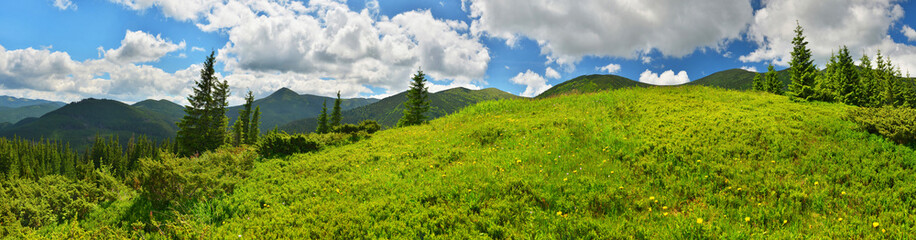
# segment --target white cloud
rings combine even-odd
[[[618,72],[621,68],[621,66],[617,64],[612,64],[614,63],[601,67],[596,67],[596,70],[613,74],[614,73]]]
[[[54,0],[54,6],[60,9],[61,10],[66,10],[71,9],[75,10],[77,9],[77,5],[73,3],[69,0]]]
[[[680,71],[679,73],[675,74],[672,70],[668,70],[660,74],[656,74],[647,69],[647,70],[640,74],[639,81],[645,83],[656,85],[677,85],[686,83],[690,81],[689,77],[685,71]]]
[[[565,65],[573,65],[584,56],[604,56],[634,58],[655,49],[665,56],[682,57],[698,49],[717,48],[732,39],[739,39],[748,22],[753,19],[750,1],[718,0],[668,0],[654,1],[608,0],[558,1],[546,0],[470,0],[469,8],[473,21],[470,28],[472,33],[505,39],[508,45],[513,46],[519,37],[526,37],[537,41],[550,61]]]
[[[156,61],[170,52],[185,48],[185,41],[175,44],[163,38],[159,35],[154,36],[148,33],[140,31],[133,31],[127,30],[124,38],[121,42],[121,46],[117,49],[112,49],[105,51],[105,59],[116,62],[125,63],[130,63],[149,62]]]
[[[557,71],[550,67],[547,67],[545,71],[545,77],[553,79],[557,79],[561,77],[561,76]]]
[[[872,56],[879,49],[895,63],[900,65],[904,72],[916,69],[916,47],[893,41],[888,34],[891,27],[903,18],[904,10],[895,0],[873,0],[869,1],[851,0],[800,1],[790,0],[771,0],[763,2],[765,7],[757,11],[747,33],[748,39],[757,43],[759,47],[754,51],[739,58],[742,62],[768,62],[783,66],[787,66],[790,59],[791,45],[797,21],[804,29],[804,34],[817,65],[823,67],[832,52],[836,52],[839,47],[845,45],[853,53],[859,54],[866,53]]]
[[[181,21],[192,21],[200,19],[201,14],[208,11],[223,0],[109,0],[109,1],[123,5],[134,10],[145,10],[152,7],[158,7],[165,15]]]
[[[203,48],[194,46],[195,47],[191,47],[191,51],[197,51],[203,52],[207,51]]]
[[[752,66],[743,66],[739,68],[741,69],[752,72],[758,72],[756,67]]]
[[[916,30],[915,30],[907,25],[904,25],[901,30],[901,34],[902,33],[907,37],[908,41],[916,41]]]
[[[642,56],[641,59],[643,64],[647,64],[651,63],[651,62],[653,59],[651,57],[647,56]]]
[[[519,73],[514,77],[510,79],[510,82],[522,85],[526,85],[526,90],[519,95],[526,97],[533,97],[547,90],[553,86],[547,83],[547,80],[538,74],[529,69],[523,73]]]

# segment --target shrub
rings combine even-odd
[[[369,134],[372,134],[380,130],[381,128],[380,124],[376,121],[372,120],[365,120],[361,122],[360,121],[359,127],[361,131],[364,131]]]
[[[916,140],[916,109],[899,107],[884,106],[879,108],[857,108],[850,110],[849,116],[851,120],[857,123],[869,132],[879,134],[884,136],[891,140],[900,144],[908,144]]]
[[[319,142],[305,135],[300,134],[292,135],[282,132],[272,132],[260,138],[257,144],[257,153],[264,156],[290,155],[296,153],[304,153],[317,151],[321,148]]]
[[[222,148],[214,152],[207,152],[197,158],[179,158],[172,154],[164,154],[158,159],[151,159],[147,158],[141,159],[141,176],[142,194],[152,203],[154,208],[163,209],[191,202],[213,198],[232,193],[236,184],[248,176],[248,171],[252,169],[255,156],[251,150],[243,148]]]
[[[358,132],[362,130],[359,126],[352,124],[341,124],[343,125],[334,126],[331,131],[332,132],[339,133],[350,134]]]

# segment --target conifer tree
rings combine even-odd
[[[422,70],[418,70],[417,74],[412,77],[411,87],[407,93],[407,99],[404,103],[405,109],[404,114],[397,124],[398,127],[416,125],[426,122],[425,112],[429,110],[428,89],[425,85],[426,80],[425,75]]]
[[[201,71],[200,78],[196,83],[192,93],[188,98],[190,105],[185,106],[185,116],[178,124],[179,130],[176,138],[180,147],[180,153],[186,155],[198,153],[209,150],[215,149],[224,143],[227,138],[228,119],[225,115],[229,89],[227,81],[220,82],[215,75],[214,65],[215,59],[215,52],[211,52],[204,63],[204,67]]]
[[[240,116],[240,118],[236,120],[232,127],[233,131],[232,139],[231,144],[232,142],[232,146],[238,146],[244,142],[243,136],[247,134],[242,132],[246,132],[244,128]]]
[[[340,93],[338,90],[337,95],[337,97],[335,101],[331,115],[330,125],[329,128],[332,129],[337,126],[341,125],[341,102]]]
[[[760,73],[756,73],[753,79],[752,85],[752,89],[755,91],[766,91],[764,83]]]
[[[811,55],[811,51],[807,46],[808,43],[803,35],[803,29],[797,21],[797,26],[795,31],[796,35],[792,40],[793,48],[791,55],[790,68],[789,72],[791,77],[791,83],[789,87],[790,95],[796,97],[806,100],[814,94],[815,77],[817,76],[817,70]]]
[[[329,129],[328,124],[328,118],[327,114],[326,101],[325,101],[322,108],[321,112],[318,118],[318,125],[316,131],[318,133],[327,133]]]
[[[783,93],[784,83],[778,79],[777,73],[774,67],[771,63],[768,67],[768,70],[765,76],[765,89],[769,92],[774,93],[778,95],[782,95]]]
[[[247,132],[250,132],[251,113],[252,109],[251,109],[254,99],[253,93],[249,90],[245,98],[245,102],[243,108],[240,112],[240,117],[242,132],[241,136],[242,138],[241,142],[247,143],[249,137]]]
[[[859,76],[856,67],[847,47],[843,46],[838,52],[837,59],[837,66],[834,72],[834,76],[836,76],[833,82],[835,84],[835,94],[839,101],[847,104],[854,105],[860,101],[855,93],[859,83]]]
[[[864,54],[860,59],[860,65],[858,69],[859,83],[856,92],[858,102],[854,105],[866,107],[879,107],[879,89],[880,85],[876,78],[873,67],[869,58],[866,54]]]
[[[249,121],[248,133],[246,139],[246,144],[253,144],[257,143],[259,134],[260,134],[259,127],[259,123],[260,113],[259,106],[256,106],[250,122]]]

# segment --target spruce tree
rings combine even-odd
[[[404,103],[405,109],[404,114],[397,124],[398,127],[416,125],[426,122],[425,112],[429,110],[428,89],[425,85],[426,80],[425,75],[422,70],[418,70],[417,74],[412,77],[411,87],[407,93],[407,99]]]
[[[240,112],[240,118],[242,131],[241,138],[240,142],[247,143],[249,138],[248,134],[250,131],[251,113],[252,109],[251,109],[254,99],[253,93],[249,90],[245,98],[245,103],[243,104],[243,108]]]
[[[244,142],[244,138],[243,136],[248,133],[242,133],[246,131],[245,130],[242,123],[241,118],[240,118],[235,121],[235,122],[232,127],[233,131],[232,141],[231,142],[233,146],[238,146]]]
[[[756,73],[753,79],[752,85],[752,89],[755,91],[766,91],[764,83],[760,73]]]
[[[328,118],[327,114],[326,101],[325,101],[322,108],[321,112],[318,118],[318,125],[316,131],[318,133],[327,133],[329,129],[328,128]]]
[[[228,119],[225,115],[227,104],[226,99],[229,93],[228,82],[220,82],[215,75],[214,65],[215,59],[215,52],[211,52],[204,63],[204,67],[201,71],[200,78],[193,89],[193,93],[188,97],[189,105],[185,106],[185,115],[178,124],[179,128],[176,139],[179,145],[181,154],[188,155],[215,149],[224,143],[227,137],[226,130],[228,123]]]
[[[797,26],[795,31],[796,35],[792,40],[793,50],[791,53],[790,69],[791,83],[789,87],[790,95],[799,98],[806,100],[814,94],[815,77],[817,76],[817,70],[811,55],[811,51],[807,46],[808,43],[803,35],[803,29],[797,21]]]
[[[337,95],[337,97],[335,101],[331,115],[330,125],[329,128],[332,129],[335,127],[339,126],[341,123],[341,102],[340,93],[338,90]]]
[[[859,82],[857,90],[855,91],[859,102],[854,105],[865,107],[879,107],[879,87],[880,85],[876,78],[874,69],[869,58],[866,54],[864,54],[860,59],[860,65],[858,69]]]
[[[259,106],[256,106],[250,122],[249,123],[247,136],[245,144],[253,144],[257,143],[259,134],[260,134],[259,128],[259,124],[260,114]]]
[[[784,83],[778,79],[777,73],[773,65],[768,65],[768,70],[765,76],[765,89],[769,92],[779,95],[783,94]]]

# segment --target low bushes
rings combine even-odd
[[[284,132],[272,132],[261,137],[257,144],[257,153],[264,157],[282,155],[289,155],[295,153],[305,153],[320,150],[320,143],[306,135],[301,134],[291,135]]]
[[[879,134],[884,136],[891,140],[900,144],[909,144],[916,140],[916,109],[899,107],[884,106],[879,108],[857,108],[850,110],[849,115],[852,121],[857,123],[869,132]]]
[[[207,152],[197,158],[178,158],[171,154],[164,154],[158,159],[141,159],[140,166],[141,171],[140,180],[142,187],[142,193],[153,205],[157,209],[164,209],[181,205],[187,202],[192,202],[214,198],[226,194],[231,194],[236,184],[248,176],[248,172],[253,166],[256,157],[252,151],[241,148],[222,148],[214,152]]]

